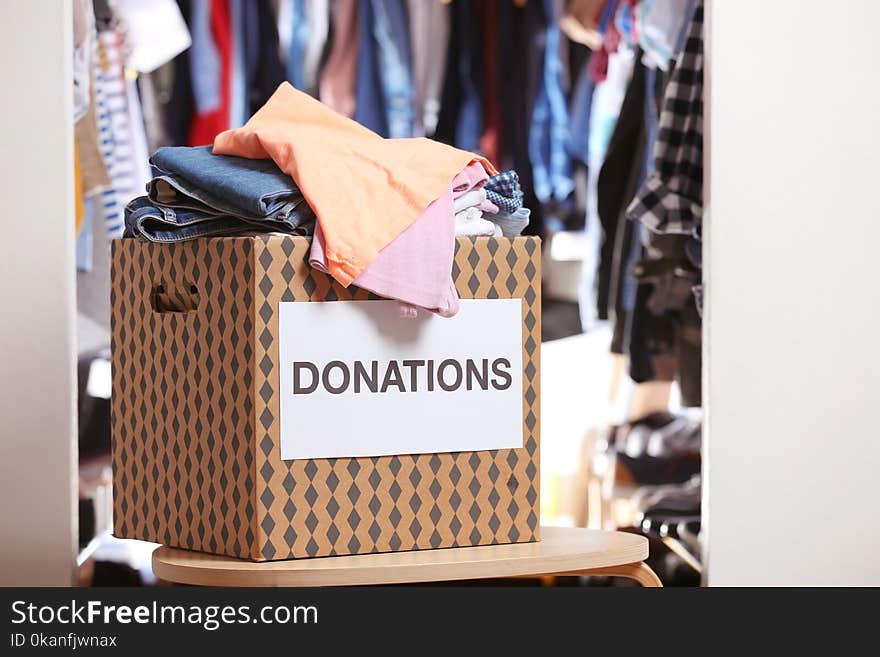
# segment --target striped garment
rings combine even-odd
[[[111,31],[101,31],[95,42],[95,94],[99,145],[112,183],[99,194],[108,234],[111,239],[122,236],[124,229],[123,209],[130,199],[143,193],[149,177],[143,121],[133,82],[125,79],[121,37],[118,33]]]

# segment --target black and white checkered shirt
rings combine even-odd
[[[703,148],[703,1],[699,0],[696,5],[683,49],[673,70],[665,92],[654,153],[655,171],[647,180],[627,210],[627,217],[641,221],[650,230],[660,233],[692,234],[699,231],[702,220],[703,203],[702,188],[703,171],[702,166]]]

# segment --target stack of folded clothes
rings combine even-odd
[[[489,178],[481,168],[484,177],[475,177],[469,180],[469,185],[456,186],[453,191],[453,206],[455,214],[455,236],[493,236],[516,237],[529,223],[529,210],[522,207],[523,195],[516,172],[508,171]]]
[[[162,147],[149,158],[155,175],[147,185],[147,195],[136,198],[127,205],[125,214],[126,236],[157,242],[174,242],[209,236],[222,236],[260,232],[273,232],[312,236],[315,226],[315,216],[291,177],[280,170],[272,160],[259,160],[212,154],[210,146],[196,147]],[[456,180],[458,184],[452,189],[456,236],[518,236],[529,223],[530,210],[522,206],[523,195],[516,172],[508,171],[490,178],[479,163],[472,163]]]
[[[456,236],[517,236],[528,223],[529,211],[522,207],[523,194],[515,172],[498,173],[486,158],[425,139],[384,139],[284,83],[244,127],[218,134],[213,146],[160,148],[150,159],[155,176],[147,185],[147,195],[131,200],[125,211],[126,236],[156,242],[175,242],[198,238],[272,232],[313,236],[309,263],[346,286],[353,284],[386,298],[400,300],[402,313],[411,317],[419,307],[447,317],[458,312],[458,298],[451,275]]]
[[[518,176],[515,171],[507,171],[492,177],[486,185],[487,200],[498,208],[494,211],[485,215],[488,219],[499,227],[504,237],[514,237],[520,234],[529,223],[530,211],[522,206],[523,200],[523,192],[520,186]]]
[[[226,236],[252,232],[276,232],[304,235],[313,233],[315,217],[292,178],[280,170],[273,161],[212,154],[210,146],[200,147],[167,147],[158,149],[149,160],[156,174],[147,185],[148,195],[136,198],[127,205],[125,212],[126,237],[136,237],[155,242],[174,242],[209,236]]]

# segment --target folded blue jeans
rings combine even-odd
[[[189,208],[256,219],[284,219],[307,206],[294,180],[269,159],[252,159],[212,154],[210,147],[166,147],[158,149],[149,160],[158,174],[147,187],[150,198],[158,204]]]
[[[265,232],[279,232],[297,234],[311,234],[314,226],[314,217],[295,226],[287,219],[249,219],[238,215],[204,211],[197,209],[159,205],[154,203],[146,195],[134,199],[124,208],[125,230],[124,237],[134,237],[153,242],[179,242],[203,237],[218,236],[228,236],[242,233]]]

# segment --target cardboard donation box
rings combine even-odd
[[[112,249],[112,406],[115,536],[259,561],[322,556],[535,541],[539,539],[540,241],[536,238],[458,238],[452,274],[462,303],[458,315],[446,319],[421,310],[416,318],[403,316],[398,302],[379,299],[355,287],[346,289],[308,265],[309,238],[272,235],[202,239],[170,245],[115,239]]]

